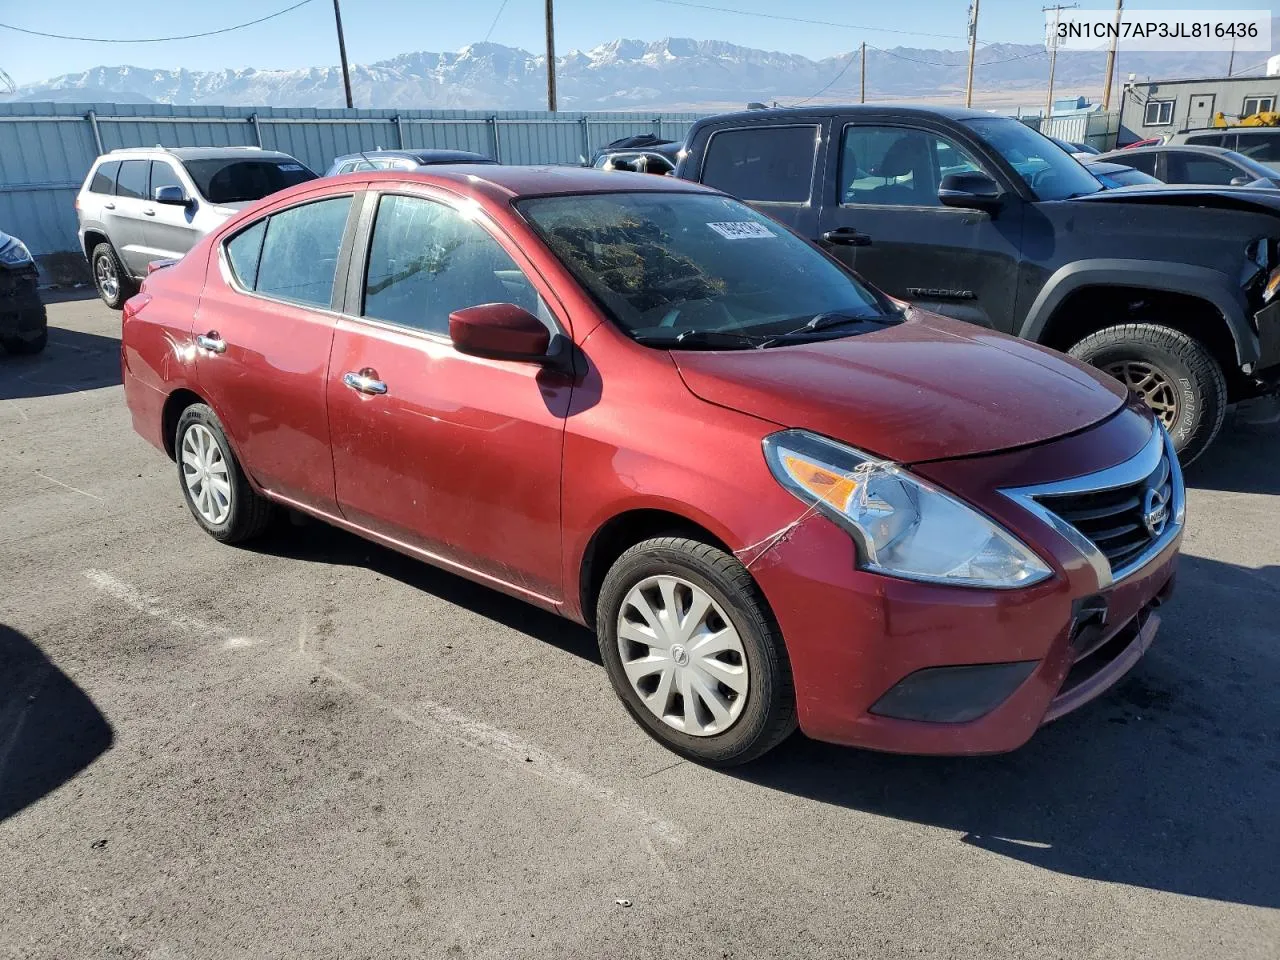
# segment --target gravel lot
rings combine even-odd
[[[681,763],[644,736],[614,699],[585,630],[322,525],[282,523],[254,549],[224,548],[200,532],[183,506],[173,465],[132,433],[118,378],[119,316],[84,297],[51,306],[51,346],[40,358],[0,357],[0,957],[763,957],[1272,958],[1280,949],[1280,424],[1234,416],[1206,463],[1189,472],[1191,521],[1177,591],[1151,654],[1116,691],[1005,757],[945,761],[875,755],[793,739],[762,763],[728,774]]]

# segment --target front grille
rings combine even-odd
[[[1140,558],[1174,520],[1173,479],[1169,455],[1165,450],[1153,472],[1136,482],[1108,489],[1066,494],[1042,494],[1034,497],[1042,506],[1056,515],[1094,544],[1107,558],[1113,571],[1119,571]],[[1148,512],[1157,504],[1164,504],[1164,522],[1148,523]]]

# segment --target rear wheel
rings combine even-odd
[[[735,557],[711,545],[680,537],[657,537],[633,546],[621,555],[604,579],[597,606],[597,631],[602,657],[614,689],[635,720],[655,739],[686,758],[712,766],[731,766],[755,759],[785,739],[795,728],[795,698],[790,669],[780,632],[749,572]]]
[[[91,256],[91,264],[96,288],[100,297],[107,306],[113,309],[122,309],[125,302],[137,292],[137,286],[124,269],[110,243],[104,242],[95,247]]]
[[[174,445],[181,488],[185,500],[196,522],[216,539],[225,543],[241,542],[258,535],[267,527],[273,512],[273,505],[254,490],[248,482],[213,410],[205,404],[193,404],[185,409],[178,419]]]
[[[1203,343],[1179,331],[1157,324],[1126,324],[1103,329],[1085,338],[1070,349],[1071,355],[1110,374],[1140,396],[1169,430],[1181,462],[1188,465],[1207,449],[1222,425],[1227,405],[1226,381],[1220,366]]]

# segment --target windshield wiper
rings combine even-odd
[[[780,340],[802,336],[815,332],[848,325],[874,324],[880,326],[892,325],[902,321],[901,314],[867,314],[836,311],[817,313],[804,324],[792,330],[777,335],[772,339]]]
[[[775,338],[768,336],[756,336],[728,331],[714,330],[686,330],[673,337],[642,334],[635,335],[633,339],[643,344],[660,347],[680,349],[713,349],[745,346],[755,348],[763,347]]]

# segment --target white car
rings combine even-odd
[[[201,238],[243,208],[275,191],[316,178],[316,174],[290,155],[254,147],[154,148],[119,149],[99,157],[93,164],[76,198],[80,246],[90,263],[98,293],[107,305],[118,310],[136,290],[151,261],[180,258]]]

